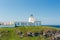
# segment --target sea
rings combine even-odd
[[[60,28],[60,25],[41,25],[44,26],[49,26],[57,28]]]
[[[8,28],[15,27],[14,23],[13,25],[0,25],[0,28],[6,28],[7,27]]]

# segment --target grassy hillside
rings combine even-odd
[[[20,35],[17,34],[17,32],[22,31],[23,33],[30,32],[28,31],[33,32],[40,32],[42,30],[60,30],[58,28],[54,28],[49,26],[32,26],[30,27],[22,27],[10,28],[0,28],[0,40],[48,40],[48,38],[43,37],[45,36],[40,36],[34,37],[36,36],[32,37],[26,37],[20,38]]]

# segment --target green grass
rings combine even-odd
[[[2,37],[0,37],[0,40],[49,40],[49,39],[44,37],[44,36],[32,37],[26,37],[20,38],[18,34],[16,33],[19,31],[23,31],[21,32],[25,33],[29,31],[34,32],[40,32],[42,30],[60,30],[58,28],[54,28],[49,26],[30,26],[32,27],[27,26],[29,27],[22,27],[10,28],[0,28],[0,32],[6,30],[10,31],[9,32],[6,36],[6,32],[5,34],[4,32]]]

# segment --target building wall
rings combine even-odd
[[[41,26],[41,21],[36,21],[35,24],[35,26]]]
[[[29,22],[15,22],[15,26],[41,26],[41,21],[37,21],[33,23]]]

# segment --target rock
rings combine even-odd
[[[41,34],[37,32],[36,33],[35,31],[34,36],[39,36]]]
[[[31,32],[27,32],[27,34],[28,36],[33,37],[34,34]]]

